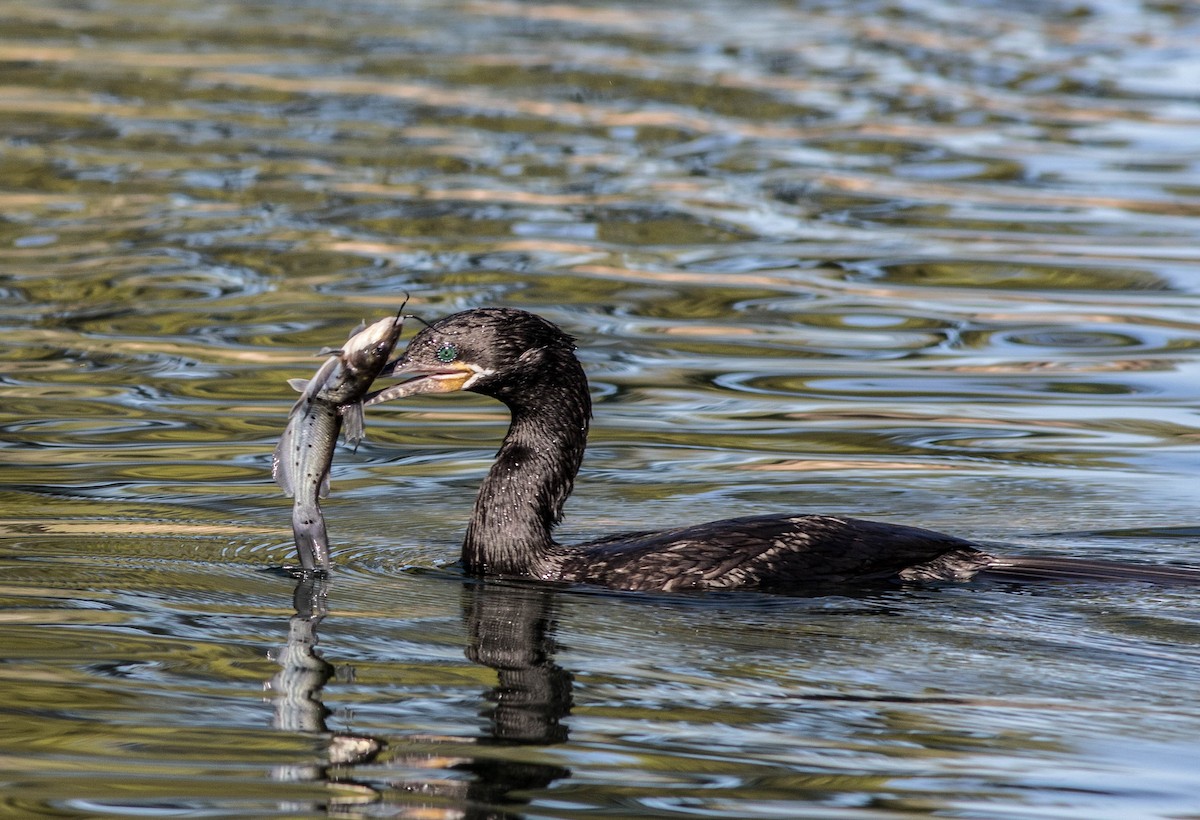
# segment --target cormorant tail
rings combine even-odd
[[[1086,559],[999,555],[979,572],[980,577],[999,579],[1092,582],[1141,582],[1159,584],[1200,584],[1200,568],[1170,565],[1136,564]]]

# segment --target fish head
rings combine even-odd
[[[363,328],[350,337],[341,348],[341,359],[354,370],[363,371],[377,371],[382,368],[397,342],[403,328],[404,316],[398,313],[396,316],[383,319]]]

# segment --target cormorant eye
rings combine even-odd
[[[450,343],[446,343],[439,348],[436,354],[437,359],[444,363],[449,363],[455,360],[458,356],[458,351],[455,345]]]

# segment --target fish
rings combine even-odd
[[[287,495],[293,497],[292,526],[298,557],[304,571],[328,570],[331,564],[326,526],[319,502],[330,490],[329,473],[340,432],[348,445],[356,447],[364,437],[363,401],[372,383],[382,371],[398,340],[406,317],[399,312],[394,316],[356,329],[340,349],[323,349],[318,355],[329,356],[310,380],[292,379],[288,384],[301,394],[289,413],[286,427],[273,453],[272,477]]]

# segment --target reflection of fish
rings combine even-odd
[[[302,393],[290,413],[287,426],[274,452],[273,477],[287,495],[293,496],[293,531],[301,566],[307,570],[329,568],[328,538],[318,499],[329,493],[329,472],[339,431],[343,432],[347,443],[355,445],[363,438],[363,398],[386,362],[400,335],[404,317],[399,314],[354,332],[340,350],[324,351],[332,354],[322,365],[311,380],[290,380],[289,384]]]

